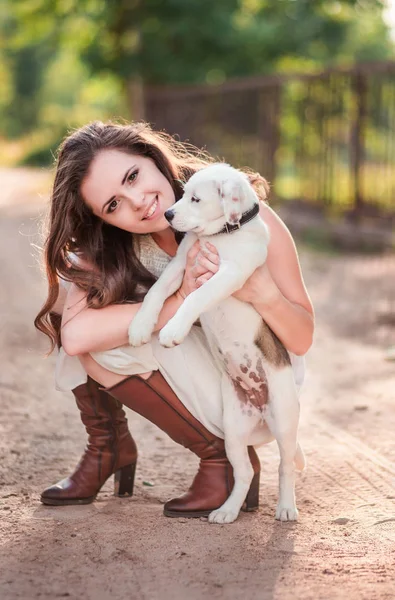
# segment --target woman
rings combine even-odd
[[[162,349],[155,334],[151,343],[137,349],[128,346],[128,328],[146,292],[177,251],[177,237],[164,217],[164,212],[182,196],[182,183],[197,170],[213,162],[212,158],[182,144],[142,123],[124,126],[94,122],[67,137],[60,149],[51,200],[49,232],[45,247],[45,258],[49,289],[48,299],[35,320],[36,326],[50,337],[53,346],[61,346],[57,366],[58,388],[73,390],[89,439],[88,447],[75,472],[70,477],[43,491],[42,501],[47,504],[87,503],[92,501],[107,478],[115,472],[118,494],[132,493],[137,451],[129,432],[121,403],[126,405],[156,424],[177,442],[192,450],[201,460],[198,473],[188,493],[165,504],[164,513],[169,516],[201,516],[220,506],[226,499],[233,485],[232,470],[225,454],[221,424],[220,378],[199,327],[195,326],[183,344],[173,349]],[[238,299],[251,302],[290,352],[298,385],[303,377],[303,356],[311,345],[313,332],[313,309],[304,285],[293,240],[282,221],[263,201],[260,212],[272,231],[267,263],[256,271],[237,294]],[[156,333],[168,322],[188,295],[210,278],[218,269],[219,259],[214,246],[201,248],[196,244],[190,252],[183,282],[179,290],[166,301],[158,321]],[[256,474],[246,502],[248,510],[258,507],[259,461],[252,446],[249,453]],[[57,314],[62,304],[58,278],[70,284],[63,310],[61,337]],[[250,174],[250,180],[262,198],[264,181],[259,175]]]

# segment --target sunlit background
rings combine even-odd
[[[20,0],[16,2],[2,0],[0,7],[0,107],[1,164],[49,164],[50,153],[67,130],[93,119],[114,117],[137,118],[146,116],[141,98],[145,86],[197,84],[216,85],[232,79],[260,75],[320,72],[327,67],[349,67],[354,64],[390,60],[394,57],[395,6],[393,1],[363,0],[324,1],[318,0],[153,0],[124,2],[99,0]]]
[[[395,214],[395,0],[64,0],[0,0],[0,596],[3,600],[60,598],[178,600],[208,598],[249,599],[382,599],[394,597],[394,500]],[[221,159],[255,169],[271,181],[270,203],[294,233],[306,285],[316,310],[315,340],[307,356],[307,380],[302,392],[300,438],[308,459],[308,470],[296,481],[301,520],[295,527],[273,522],[278,480],[278,459],[276,446],[262,447],[261,509],[243,516],[229,527],[212,528],[205,521],[164,519],[161,506],[168,497],[185,491],[196,471],[195,457],[129,410],[129,425],[140,451],[134,498],[114,499],[109,479],[92,505],[50,508],[39,505],[42,489],[73,472],[87,439],[71,394],[54,390],[55,352],[45,361],[46,341],[32,323],[47,295],[47,281],[41,267],[42,225],[47,209],[57,147],[67,132],[94,119],[147,119],[156,127],[205,148]]]

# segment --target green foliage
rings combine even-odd
[[[377,0],[13,0],[2,0],[0,11],[0,135],[11,138],[23,136],[38,128],[52,131],[53,141],[57,140],[61,132],[93,119],[129,115],[126,94],[129,82],[137,78],[146,84],[172,84],[219,83],[229,78],[282,71],[313,71],[327,65],[390,58],[393,52],[387,28],[382,19],[382,2]]]
[[[56,47],[56,42],[54,30],[48,30],[44,36],[32,35],[29,29],[25,29],[24,15],[21,9],[29,3],[23,2],[13,4],[5,2],[2,6],[2,11],[0,23],[0,62],[6,74],[8,89],[12,90],[11,97],[12,101],[3,104],[3,111],[1,121],[4,133],[10,137],[18,137],[30,131],[38,123],[38,115],[40,108],[38,95],[40,90],[44,74],[53,52]]]
[[[275,71],[288,58],[310,64],[310,69],[345,60],[389,58],[393,51],[382,16],[382,2],[378,0],[214,0],[137,0],[131,1],[93,0],[61,2],[41,0],[42,4],[51,4],[60,24],[63,43],[77,47],[83,60],[93,73],[105,70],[116,74],[124,81],[139,75],[147,84],[171,84],[200,83]]]
[[[34,148],[28,151],[18,163],[18,166],[29,166],[40,167],[47,166],[54,162],[54,158],[57,146],[61,142],[61,138],[43,147]]]

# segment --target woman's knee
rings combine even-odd
[[[85,353],[87,354],[77,355],[84,369],[89,376],[104,387],[110,387],[119,383],[128,377],[128,375],[121,375],[108,370],[95,361],[89,353]],[[139,373],[138,376],[147,380],[152,373],[152,371],[144,373]]]

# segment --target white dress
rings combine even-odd
[[[105,351],[91,353],[92,358],[103,367],[112,372],[123,375],[134,375],[158,369],[186,407],[211,433],[223,438],[222,418],[221,375],[212,357],[204,334],[201,327],[193,326],[189,334],[182,344],[173,348],[163,348],[158,341],[158,334],[153,335],[150,343],[138,348],[134,348],[128,345]],[[55,374],[57,390],[68,391],[87,381],[87,375],[77,357],[68,356],[61,347],[58,355]],[[139,241],[136,247],[141,263],[158,278],[172,258],[155,243],[150,234],[139,236]],[[289,353],[298,389],[302,386],[305,373],[305,358]]]

